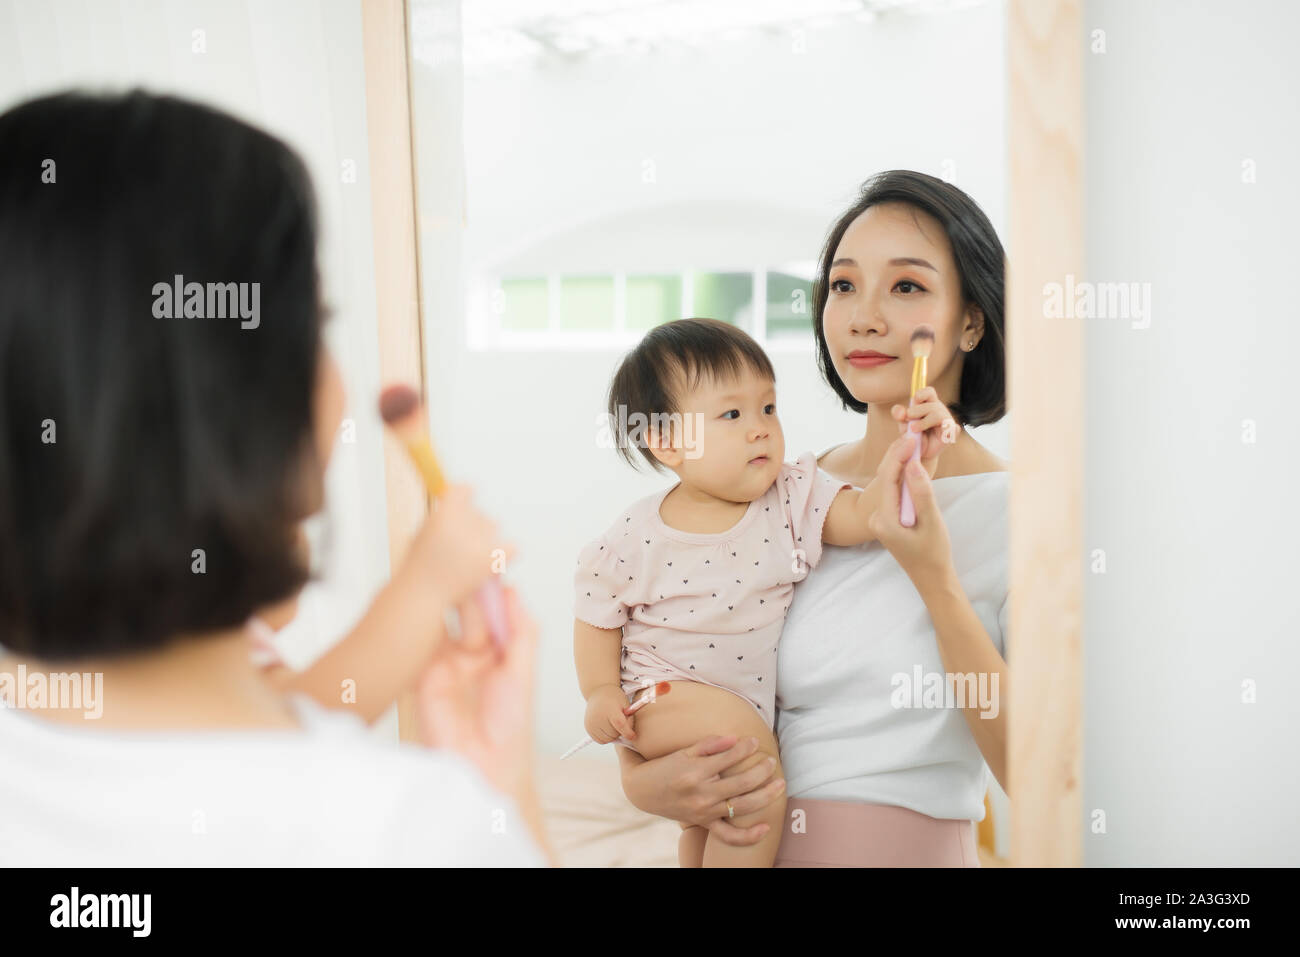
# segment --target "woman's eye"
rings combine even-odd
[[[830,287],[833,292],[846,293],[852,290],[852,284],[848,280],[842,279],[838,279],[831,282]]]
[[[896,284],[895,288],[898,289],[905,286],[918,291],[924,291],[924,288],[912,281],[908,280],[902,280]],[[905,293],[911,290],[903,290]]]
[[[721,417],[726,418],[730,418],[733,414],[738,418],[740,414],[738,410],[733,409],[728,411],[724,413]]]

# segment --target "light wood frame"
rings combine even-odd
[[[1007,304],[1009,401],[1014,409],[1010,514],[1010,601],[1008,791],[1011,809],[1011,859],[1014,866],[1080,866],[1082,862],[1082,668],[1081,621],[1083,574],[1082,507],[1083,340],[1082,320],[1044,318],[1043,284],[1083,274],[1082,131],[1083,34],[1081,0],[1007,0],[1009,206]]]
[[[407,17],[404,0],[362,0],[362,18],[371,195],[381,383],[405,382],[425,394],[420,303],[412,123],[410,108]],[[396,568],[429,505],[425,489],[398,442],[385,437],[385,469],[390,567]],[[413,741],[415,732],[410,695],[398,699],[399,738]]]

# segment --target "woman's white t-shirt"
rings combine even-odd
[[[777,652],[777,735],[789,797],[884,804],[908,808],[937,818],[982,820],[989,772],[960,708],[910,705],[935,701],[922,689],[937,686],[944,671],[931,618],[912,581],[883,546],[876,542],[850,547],[825,546],[820,562],[796,588]],[[1009,472],[991,472],[933,479],[932,486],[951,541],[953,563],[965,593],[999,653],[1006,659],[1008,512]],[[985,679],[986,698],[1005,708],[1005,693]]]
[[[61,867],[148,866],[548,866],[512,799],[491,788],[474,765],[454,753],[378,743],[355,715],[327,711],[306,697],[291,698],[303,726],[302,731],[118,732],[54,723],[0,704],[0,865]]]

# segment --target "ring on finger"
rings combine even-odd
[[[728,818],[733,820],[735,815],[734,808],[730,801],[725,801],[728,811]]]

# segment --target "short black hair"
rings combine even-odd
[[[613,377],[608,393],[607,410],[620,454],[635,468],[639,466],[632,452],[633,447],[657,472],[667,470],[646,446],[644,429],[628,428],[629,418],[638,413],[650,422],[652,416],[686,412],[679,406],[683,395],[697,387],[706,377],[715,382],[734,381],[747,369],[775,383],[775,371],[765,352],[751,336],[739,327],[712,318],[688,318],[665,323],[652,329],[623,360]]]
[[[9,651],[52,661],[149,651],[177,637],[239,626],[258,608],[291,597],[309,577],[307,559],[299,545],[299,522],[320,492],[312,420],[323,320],[316,260],[317,214],[309,176],[301,159],[279,139],[221,112],[183,99],[134,91],[100,95],[73,91],[31,100],[0,114],[0,492],[0,640]],[[236,318],[156,318],[156,283],[259,283],[261,323],[252,329]]]
[[[813,290],[813,315],[819,365],[823,376],[847,408],[863,414],[869,407],[855,398],[835,371],[822,323],[829,292],[829,276],[835,251],[851,223],[871,206],[891,202],[902,203],[930,214],[940,223],[948,239],[960,278],[963,300],[978,307],[984,315],[984,330],[975,349],[965,356],[959,398],[949,409],[961,425],[978,426],[999,421],[1006,413],[1005,287],[1005,255],[997,234],[981,208],[964,191],[936,177],[909,170],[890,170],[875,175],[862,184],[857,199],[832,226],[821,252]]]

